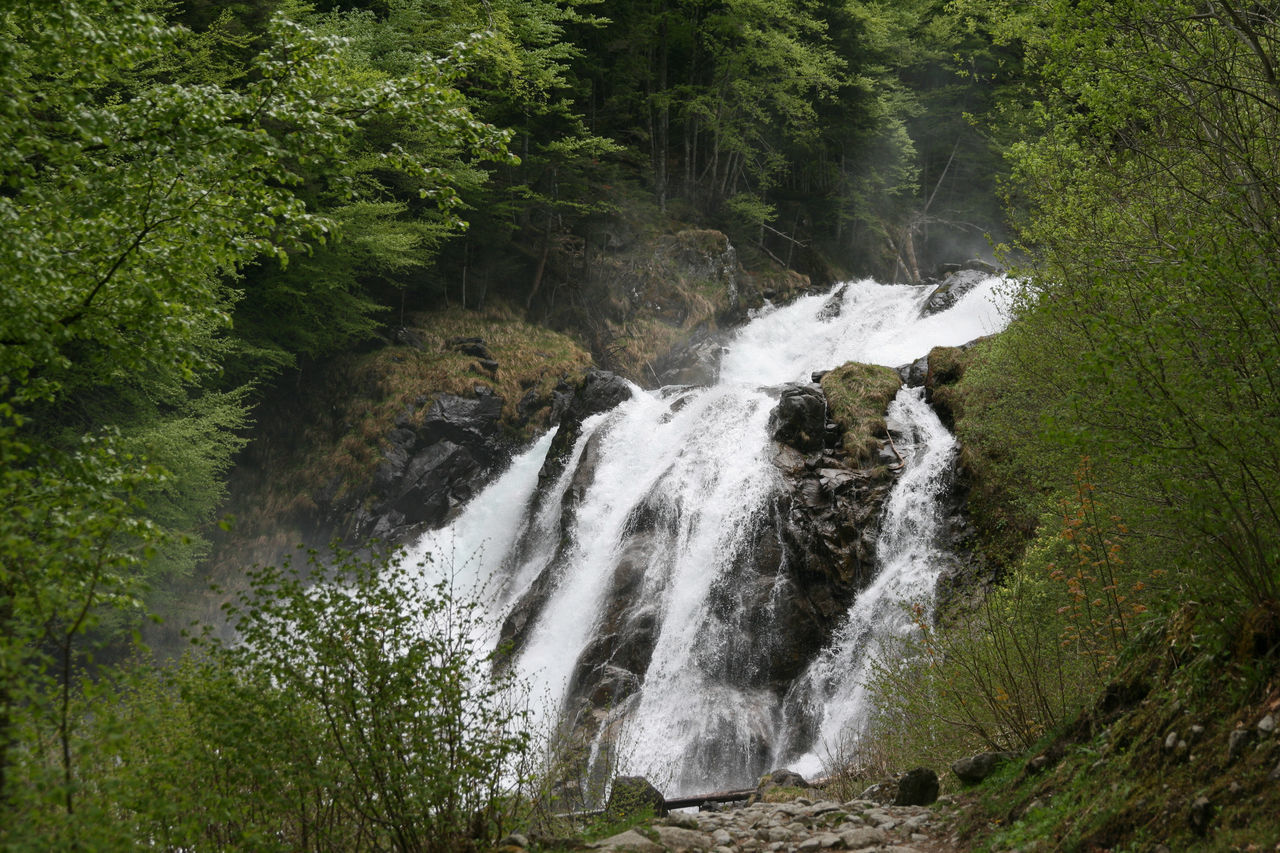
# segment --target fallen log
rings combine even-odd
[[[745,800],[756,793],[756,788],[716,792],[676,798],[665,799],[665,807],[669,810],[699,806],[708,803],[725,803]]]

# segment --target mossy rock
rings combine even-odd
[[[776,786],[765,789],[760,796],[760,801],[767,803],[780,803],[791,802],[801,797],[805,797],[812,793],[810,789],[804,788],[784,786]]]
[[[854,362],[850,362],[825,374],[820,383],[827,400],[829,417],[841,428],[843,448],[852,464],[866,465],[874,459],[887,432],[884,416],[887,408],[902,384],[899,375],[891,368]]]

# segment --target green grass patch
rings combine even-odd
[[[842,430],[844,449],[851,461],[860,464],[868,464],[879,450],[881,440],[888,434],[884,418],[887,407],[901,386],[901,379],[893,368],[850,362],[825,374],[820,383],[828,402],[829,414]]]

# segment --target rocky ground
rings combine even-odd
[[[855,800],[845,803],[826,801],[813,802],[802,798],[784,804],[761,803],[713,812],[675,813],[650,825],[637,828],[597,843],[596,849],[656,853],[660,851],[767,851],[774,853],[829,850],[927,852],[956,850],[949,837],[950,803],[945,801],[929,806],[885,806],[870,800]]]
[[[951,830],[957,810],[950,798],[944,796],[931,806],[895,806],[859,799],[843,803],[802,798],[783,803],[730,804],[715,810],[679,811],[586,846],[591,849],[635,853],[653,853],[685,851],[787,853],[794,851],[895,851],[899,853],[941,853],[960,849]],[[528,846],[528,840],[515,835],[507,841],[508,848]]]

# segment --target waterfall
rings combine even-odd
[[[820,653],[789,693],[791,716],[805,714],[816,722],[817,733],[808,744],[792,744],[791,752],[802,753],[788,761],[789,768],[811,777],[822,772],[827,761],[846,755],[865,727],[871,709],[866,696],[866,680],[885,636],[911,634],[915,623],[909,605],[922,607],[924,619],[931,615],[934,587],[942,565],[936,542],[939,530],[938,501],[956,453],[956,442],[923,399],[923,388],[903,389],[891,404],[888,415],[898,451],[904,456],[904,469],[885,506],[877,550],[880,569],[874,581],[859,594],[831,645]],[[783,740],[789,740],[790,731],[783,731]]]
[[[920,316],[931,288],[854,282],[764,313],[745,326],[727,346],[714,386],[640,391],[613,410],[587,419],[564,471],[536,497],[537,469],[551,442],[548,435],[517,458],[509,471],[473,500],[451,528],[426,535],[417,550],[450,555],[461,587],[481,592],[495,619],[521,622],[523,639],[512,664],[534,688],[535,709],[545,725],[566,715],[594,737],[593,754],[610,753],[620,772],[642,773],[670,795],[746,783],[785,760],[810,769],[822,743],[858,726],[866,712],[860,679],[877,630],[903,631],[898,601],[931,592],[938,568],[931,550],[936,489],[955,444],[915,390],[900,391],[888,414],[906,465],[889,497],[879,537],[880,571],[832,635],[832,643],[799,662],[787,656],[785,609],[792,583],[776,515],[781,478],[767,426],[780,383],[807,382],[811,372],[856,360],[893,367],[917,359],[934,346],[961,344],[1003,326],[994,277],[969,292],[944,313]],[[814,735],[806,741],[793,732],[792,715],[804,714]]]

